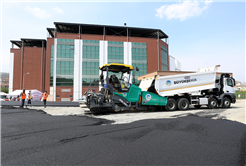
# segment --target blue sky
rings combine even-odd
[[[6,2],[2,1],[2,38],[1,71],[9,72],[9,54],[11,45],[10,40],[18,40],[21,38],[38,38],[45,39],[47,35],[46,27],[54,27],[53,22],[68,22],[94,24],[101,24],[122,26],[126,22],[128,26],[160,29],[169,36],[169,54],[181,62],[182,70],[195,71],[199,68],[210,67],[216,65],[221,65],[218,71],[228,72],[232,72],[237,81],[245,81],[245,2],[229,2],[207,1],[200,2],[190,1],[171,1],[141,2],[137,1],[131,2],[60,2]]]

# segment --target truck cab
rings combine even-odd
[[[226,93],[235,93],[235,89],[234,88],[235,84],[235,80],[231,78],[224,78],[224,87],[223,91]]]

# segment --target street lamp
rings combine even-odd
[[[23,75],[23,90],[24,88],[24,81],[25,75],[29,74],[29,72]]]

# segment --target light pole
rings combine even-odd
[[[25,75],[29,74],[29,72],[23,75],[23,90],[24,88],[24,81]]]

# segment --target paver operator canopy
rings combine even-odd
[[[117,73],[122,72],[122,73],[129,72],[132,70],[133,70],[133,66],[129,65],[114,63],[110,63],[112,64],[105,64],[101,67],[100,68],[99,66],[100,70],[105,71],[107,71],[107,67],[108,68],[108,72],[109,71]]]
[[[112,63],[110,64],[105,64],[101,67],[98,68],[101,70],[101,74],[99,79],[100,85],[99,84],[100,89],[102,88],[106,88],[108,87],[112,94],[115,91],[123,92],[127,92],[128,91],[130,87],[130,83],[131,71],[133,70],[133,66],[124,64]],[[118,73],[122,75],[118,78],[114,73]],[[110,74],[109,72],[111,72],[111,76]]]

